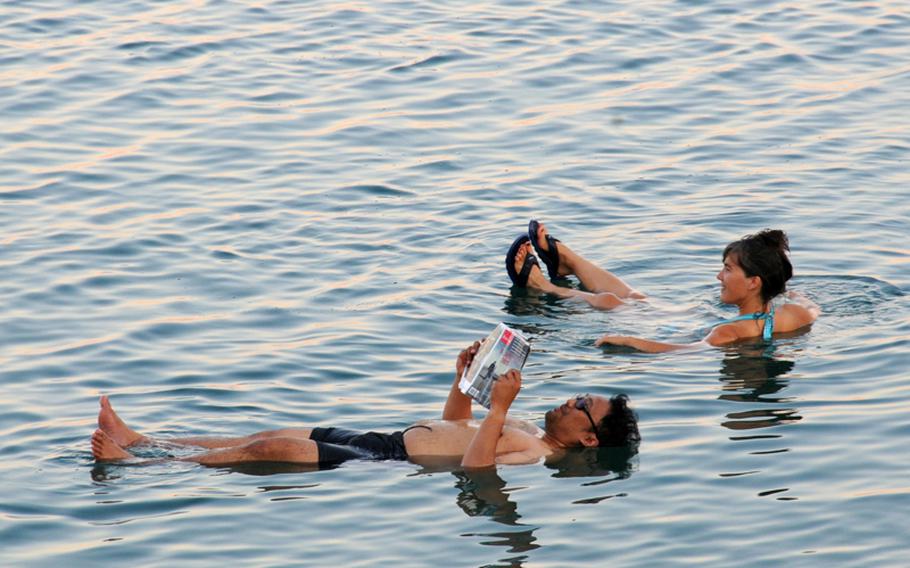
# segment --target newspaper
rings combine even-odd
[[[530,352],[530,345],[526,338],[519,332],[510,328],[503,323],[499,323],[482,343],[470,366],[465,369],[459,382],[459,389],[465,394],[471,397],[483,406],[489,410],[491,403],[491,392],[492,386],[497,377],[511,369],[521,370]]]

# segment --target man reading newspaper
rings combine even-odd
[[[459,353],[456,363],[456,374],[440,419],[421,421],[399,432],[388,434],[373,432],[360,433],[338,428],[291,428],[268,431],[240,437],[191,437],[166,440],[167,444],[200,449],[195,453],[174,459],[215,466],[255,462],[282,462],[331,466],[350,459],[409,460],[419,464],[437,462],[441,457],[460,458],[462,466],[472,468],[502,463],[530,463],[557,456],[568,448],[580,447],[636,445],[639,439],[636,414],[628,405],[628,398],[622,394],[608,398],[592,395],[577,395],[546,413],[543,429],[531,422],[506,416],[521,387],[521,372],[513,368],[492,382],[489,411],[482,420],[475,420],[472,411],[472,399],[459,389],[459,380],[476,355],[481,343],[476,342]],[[102,396],[97,428],[92,437],[92,451],[97,461],[135,460],[130,450],[155,441],[129,428],[113,409],[107,397]]]
[[[503,375],[510,369],[521,370],[530,352],[530,346],[527,340],[518,332],[500,323],[482,343],[472,362],[467,366],[459,383],[459,389],[489,410],[491,403],[491,395],[493,383],[497,377]]]

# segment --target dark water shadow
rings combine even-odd
[[[518,317],[536,316],[543,317],[562,317],[593,312],[586,302],[575,299],[568,299],[526,288],[521,288],[513,286],[510,290],[510,294],[504,301],[502,310],[507,314]]]
[[[235,464],[225,470],[229,472],[252,476],[267,476],[283,474],[310,473],[323,470],[337,469],[338,465],[321,466],[313,464],[297,464],[281,462],[251,462],[253,463]]]
[[[121,478],[122,476],[121,466],[117,467],[111,464],[97,463],[91,468],[90,475],[93,482],[100,483],[107,483]]]
[[[558,478],[592,477],[603,478],[593,483],[604,483],[616,480],[629,478],[637,468],[637,461],[638,445],[629,447],[615,447],[571,449],[558,459],[546,462],[546,467],[555,470],[551,477]]]
[[[722,384],[722,394],[717,398],[732,402],[763,405],[751,409],[727,413],[722,426],[732,430],[748,430],[770,427],[801,420],[801,416],[796,408],[782,408],[775,405],[793,402],[792,398],[781,394],[787,387],[789,382],[786,376],[792,372],[796,362],[775,356],[773,345],[760,345],[758,346],[738,346],[727,350],[721,365],[719,378]]]
[[[452,471],[457,491],[456,503],[468,517],[486,517],[505,526],[507,530],[489,532],[463,533],[463,537],[481,538],[480,544],[487,546],[504,547],[509,554],[516,555],[500,559],[492,566],[520,567],[528,558],[525,554],[540,547],[534,533],[540,527],[533,527],[519,522],[518,504],[511,499],[511,491],[496,469],[489,468],[480,470]]]

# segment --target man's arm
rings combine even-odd
[[[519,371],[513,369],[496,379],[492,388],[491,397],[491,408],[468,447],[462,460],[462,466],[468,468],[475,468],[493,466],[496,462],[496,448],[502,432],[508,410],[521,388],[521,375]]]
[[[458,386],[459,381],[464,370],[470,365],[480,346],[480,341],[475,341],[472,345],[461,351],[456,361],[456,372],[442,415],[442,420],[453,420],[470,419],[473,417],[471,407],[472,402],[470,397],[461,392]]]

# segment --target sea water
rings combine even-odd
[[[908,225],[910,218],[910,11],[904,1],[446,2],[64,2],[49,0],[0,4],[0,453],[0,565],[75,566],[121,563],[142,566],[565,566],[570,565],[903,566],[910,551],[910,431]],[[639,413],[643,441],[636,456],[612,452],[574,454],[561,464],[499,467],[482,473],[404,463],[351,462],[332,470],[272,465],[212,469],[175,461],[147,466],[95,464],[88,447],[101,394],[108,394],[127,423],[153,437],[244,434],[279,427],[325,425],[390,431],[441,413],[458,351],[501,321],[524,332],[533,346],[513,415],[533,421],[577,392],[629,394]],[[604,332],[687,342],[732,311],[719,303],[716,276],[725,243],[767,226],[788,231],[796,274],[790,285],[819,303],[824,313],[810,331],[761,343],[656,356],[593,346]],[[608,313],[509,286],[503,253],[532,217],[541,219],[556,237],[649,295],[650,301]]]

